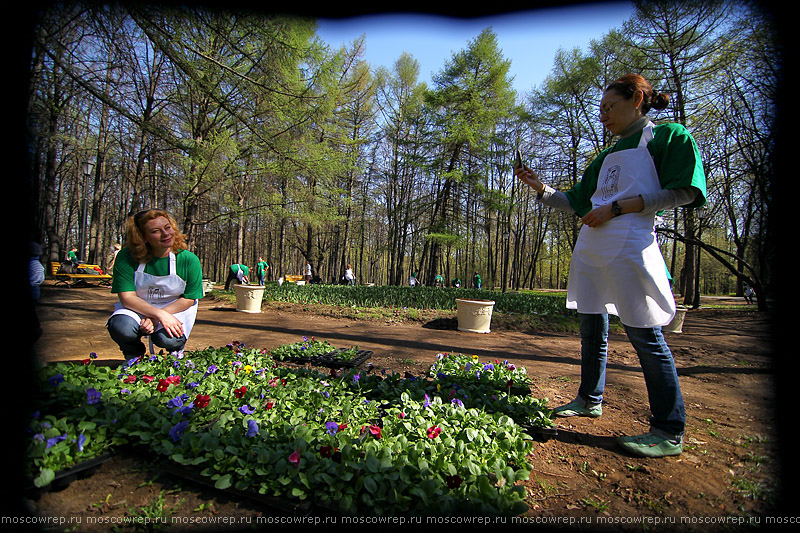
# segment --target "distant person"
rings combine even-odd
[[[68,252],[66,257],[67,261],[73,262],[77,265],[78,263],[77,248],[73,246]]]
[[[266,281],[266,274],[268,269],[270,268],[267,262],[263,258],[262,256],[259,256],[258,261],[256,265],[256,272],[258,279],[259,285],[264,286]]]
[[[311,283],[312,279],[312,268],[309,262],[307,260],[304,267],[304,277],[306,284]]]
[[[112,257],[108,268],[108,273],[113,276],[113,269],[115,264],[116,258],[121,248],[121,246],[118,242],[113,245]]]
[[[158,209],[149,209],[129,217],[126,222],[126,245],[120,251],[116,259],[111,292],[118,294],[119,300],[112,315],[107,322],[107,327],[112,338],[126,357],[137,357],[145,354],[146,349],[140,337],[148,334],[153,344],[180,357],[195,322],[199,299],[203,297],[202,270],[200,261],[196,255],[186,249],[185,238],[177,229],[176,222],[168,212]]]
[[[225,291],[228,291],[232,281],[239,284],[249,284],[249,267],[245,265],[236,263],[238,264],[232,264],[229,270],[225,285]]]
[[[747,304],[752,304],[754,303],[754,299],[755,293],[751,286],[748,285],[750,284],[745,284],[744,294],[744,298]]]
[[[443,287],[444,283],[444,279],[442,275],[436,275],[434,279],[434,286],[437,287]]]
[[[418,285],[419,283],[417,279],[417,274],[416,272],[412,272],[409,279],[409,286],[414,287]]]
[[[34,302],[38,302],[40,295],[40,287],[45,279],[45,270],[40,260],[40,258],[42,251],[41,246],[35,242],[30,242],[29,259],[29,282],[31,290],[31,295]]]
[[[461,288],[462,284],[460,278],[454,278],[451,283],[451,286],[454,288]]]
[[[474,274],[473,278],[472,283],[473,288],[480,290],[481,290],[482,286],[482,281],[481,277],[478,273],[477,270]]]
[[[352,286],[354,285],[355,279],[354,273],[350,264],[347,264],[347,267],[344,276],[345,281],[347,285]]]

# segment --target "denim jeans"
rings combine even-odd
[[[130,316],[118,314],[111,317],[108,321],[107,327],[111,337],[119,346],[123,354],[127,357],[136,357],[144,355],[147,349],[141,339],[143,335],[140,330],[140,324]],[[165,330],[159,329],[151,334],[150,337],[154,345],[169,352],[179,351],[183,348],[187,340],[185,336],[175,337],[171,337]]]
[[[674,361],[670,350],[665,341],[660,327],[642,328],[624,326],[629,340],[636,351],[644,374],[652,416],[650,420],[651,431],[665,438],[677,438],[683,435],[685,428],[685,409]],[[588,404],[597,404],[602,402],[605,387],[608,343],[608,314],[580,314],[581,362],[581,382],[578,394]]]

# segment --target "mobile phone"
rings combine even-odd
[[[522,161],[521,153],[519,149],[516,149],[516,154],[514,166],[515,169],[522,168],[523,164]]]

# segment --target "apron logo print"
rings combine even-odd
[[[603,201],[609,200],[618,193],[619,181],[621,167],[618,165],[614,165],[608,169],[606,177],[601,188]]]
[[[164,289],[160,287],[154,287],[152,286],[148,288],[148,299],[152,301],[156,301],[160,300],[164,298]]]

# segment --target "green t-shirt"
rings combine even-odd
[[[648,143],[647,147],[654,161],[662,188],[667,189],[694,187],[700,192],[694,202],[683,207],[691,208],[700,207],[706,203],[706,179],[699,152],[695,140],[682,124],[666,123],[654,127],[654,139]],[[638,147],[642,132],[626,138],[620,140],[614,145],[603,151],[586,169],[580,182],[565,193],[571,205],[580,218],[592,210],[591,197],[596,190],[598,178],[605,157],[610,153]]]
[[[199,258],[189,250],[182,250],[176,253],[176,274],[187,283],[183,296],[188,299],[199,299],[203,297],[202,274],[202,268]],[[135,291],[134,273],[140,264],[132,259],[129,248],[125,247],[118,253],[115,262],[111,293]],[[145,273],[157,276],[165,276],[169,274],[169,257],[153,259],[147,263],[144,269]]]
[[[257,263],[256,268],[257,266],[257,275],[262,276],[265,274],[266,270],[269,266],[267,262],[263,261]]]
[[[234,274],[238,274],[239,270],[243,272],[244,276],[249,276],[249,267],[245,265],[239,264],[235,264],[231,266],[231,270]]]

